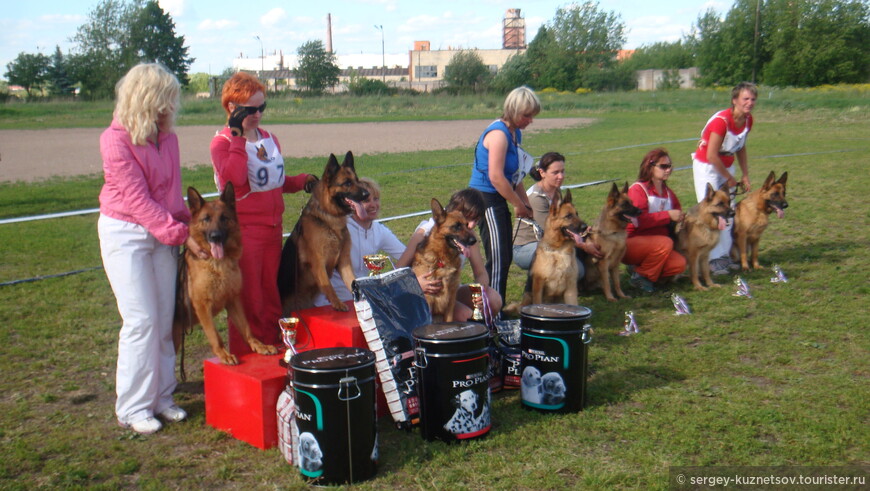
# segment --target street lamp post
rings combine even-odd
[[[385,80],[386,70],[385,59],[384,36],[383,25],[375,25],[374,27],[380,31],[382,35],[382,79],[384,84],[386,84]]]
[[[262,41],[259,36],[254,36],[254,38],[260,42],[261,48],[261,75],[260,73],[261,77],[264,70],[264,52],[263,45]]]

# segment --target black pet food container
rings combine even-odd
[[[295,450],[297,464],[302,475],[318,484],[341,484],[361,481],[374,477],[378,455],[376,416],[375,355],[370,350],[359,348],[323,348],[295,354],[291,360],[293,393],[296,406],[295,420],[298,430],[298,444]]]
[[[585,322],[591,317],[591,310],[585,307],[565,304],[537,304],[521,308],[520,363],[520,379],[521,400],[524,407],[544,412],[570,413],[582,410],[586,404],[586,388],[588,344],[591,340],[591,326]]]
[[[491,405],[490,390],[489,350],[488,345],[489,333],[486,327],[478,323],[451,322],[421,326],[412,332],[415,342],[415,362],[420,398],[421,434],[426,440],[459,441],[480,437],[488,433],[491,427],[490,409]]]

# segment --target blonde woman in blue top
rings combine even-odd
[[[533,162],[531,158],[521,147],[523,130],[530,125],[541,109],[540,100],[530,88],[524,86],[511,90],[504,103],[503,114],[486,128],[480,137],[475,150],[475,160],[469,186],[482,192],[487,203],[484,216],[479,225],[480,234],[486,253],[485,267],[490,279],[490,285],[504,300],[506,292],[508,272],[512,259],[512,217],[509,205],[513,206],[517,218],[534,218],[522,180],[531,169]]]

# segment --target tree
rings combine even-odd
[[[75,89],[69,75],[68,71],[67,62],[62,53],[59,46],[56,46],[55,52],[50,59],[50,63],[47,70],[47,80],[49,84],[49,89],[52,95],[69,95],[73,94]]]
[[[163,11],[156,0],[150,0],[140,9],[133,12],[131,20],[126,55],[129,67],[141,62],[157,62],[161,63],[174,73],[182,85],[187,85],[189,80],[187,75],[191,64],[196,59],[189,57],[189,48],[184,45],[184,36],[175,36],[175,24],[170,15]]]
[[[529,61],[529,69],[533,87],[540,89],[551,87],[561,90],[572,90],[576,88],[575,84],[577,65],[570,54],[557,43],[553,30],[545,26],[542,26],[531,43],[525,55]]]
[[[32,54],[22,52],[11,62],[6,65],[7,71],[5,75],[10,84],[19,85],[24,87],[29,97],[34,96],[37,89],[41,90],[46,81],[49,67],[49,58],[40,53]]]
[[[313,40],[305,43],[299,47],[297,51],[299,62],[296,72],[296,82],[298,86],[313,94],[320,94],[326,89],[337,85],[340,70],[336,63],[334,54],[326,51],[321,40]]]
[[[525,54],[519,53],[510,57],[501,68],[494,78],[492,84],[492,88],[501,93],[506,93],[515,88],[524,85],[533,85],[532,81],[529,57]]]
[[[634,70],[659,69],[676,69],[687,68],[695,66],[695,59],[694,54],[688,43],[680,40],[674,42],[657,42],[650,45],[645,45],[638,48],[624,64]]]
[[[452,57],[450,62],[445,68],[444,80],[447,84],[448,90],[453,93],[468,93],[479,92],[487,89],[492,78],[493,74],[483,62],[480,56],[474,50],[461,50]]]
[[[112,97],[115,84],[131,65],[123,60],[124,51],[127,45],[129,20],[133,7],[120,0],[102,0],[88,15],[88,22],[79,27],[72,39],[76,44],[75,53],[70,57],[69,66],[73,78],[81,83],[83,95],[90,97]]]
[[[574,4],[557,10],[551,26],[557,45],[568,54],[576,67],[574,86],[589,87],[584,78],[585,72],[595,69],[606,72],[617,65],[616,55],[626,42],[625,27],[617,13],[600,11],[597,2],[588,1],[582,4]]]

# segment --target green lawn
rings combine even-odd
[[[723,288],[696,293],[686,279],[673,287],[690,305],[694,314],[676,317],[667,292],[646,296],[628,287],[632,299],[609,304],[598,291],[579,301],[593,311],[594,338],[590,346],[589,404],[585,411],[566,415],[539,414],[522,409],[516,391],[493,396],[493,429],[486,438],[457,445],[425,442],[417,431],[398,431],[386,420],[380,421],[380,466],[376,477],[360,488],[666,489],[670,466],[837,466],[870,464],[870,422],[867,314],[870,270],[870,179],[864,157],[870,152],[870,91],[861,87],[838,90],[794,91],[761,90],[749,147],[752,180],[759,186],[768,172],[789,172],[786,218],[773,219],[761,242],[761,262],[767,269],[740,275],[750,286],[754,298],[736,297],[732,278],[720,279]],[[263,452],[205,425],[201,360],[211,356],[201,332],[188,341],[188,382],[181,384],[176,399],[190,414],[190,420],[145,438],[117,428],[114,416],[114,369],[119,320],[112,292],[100,268],[72,275],[0,287],[0,389],[0,488],[303,488],[299,473],[285,464],[276,448]],[[632,182],[644,153],[658,144],[669,148],[676,167],[690,166],[689,154],[704,122],[729,96],[720,90],[575,96],[543,94],[546,116],[596,117],[591,126],[536,134],[525,145],[533,155],[556,149],[568,157],[566,185],[604,179]],[[95,214],[44,221],[0,225],[0,283],[100,266]],[[381,183],[384,217],[425,210],[432,196],[445,202],[452,192],[467,185],[471,149],[357,156],[357,171]],[[0,184],[0,218],[95,207],[101,181],[92,177],[27,184]],[[608,187],[598,185],[572,191],[582,218],[593,221],[603,204]],[[210,168],[185,169],[182,180],[206,193],[214,190]],[[669,182],[686,205],[694,201],[690,171],[676,171]],[[469,100],[454,108],[460,117],[496,116],[498,109],[483,98],[477,111]],[[447,118],[444,109],[407,107],[393,119]],[[302,194],[286,196],[285,229],[290,230],[305,199]],[[324,159],[290,159],[288,166],[301,172],[321,172]],[[642,334],[618,337],[626,310],[633,310]],[[388,222],[399,237],[406,240],[420,217]],[[524,277],[513,269],[507,301],[519,300]],[[780,264],[790,282],[770,283],[773,264]],[[386,112],[400,101],[389,99],[380,106]],[[318,114],[342,112],[323,107]]]

